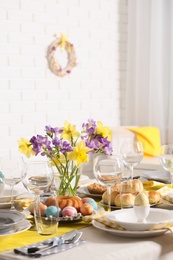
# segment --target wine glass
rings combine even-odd
[[[54,177],[54,176],[48,161],[44,160],[32,160],[24,161],[23,159],[23,169],[24,167],[22,182],[24,183],[23,184],[28,191],[35,193],[35,195],[39,196],[42,193],[48,190],[52,184]]]
[[[170,173],[171,181],[171,188],[173,188],[173,145],[171,144],[167,144],[169,145],[162,145],[160,149],[159,159],[160,163],[164,169]]]
[[[23,168],[21,162],[21,158],[16,156],[12,156],[14,157],[6,158],[1,158],[0,161],[0,170],[3,174],[4,176],[3,181],[5,184],[10,186],[11,190],[11,210],[15,210],[14,200],[14,196],[13,194],[14,190],[14,186],[21,182],[23,177]]]
[[[144,151],[142,143],[137,141],[130,141],[122,144],[122,146],[120,150],[122,157],[123,162],[125,166],[127,166],[130,170],[131,175],[131,179],[133,179],[133,174],[134,166],[138,165],[143,158],[144,154]]]
[[[111,187],[113,186],[121,180],[123,176],[123,164],[120,158],[121,157],[110,155],[98,155],[94,160],[93,168],[94,174],[97,180],[100,184],[105,185],[107,186],[108,198],[108,211],[111,211]]]

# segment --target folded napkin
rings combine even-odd
[[[170,187],[166,185],[165,186],[159,189],[158,188],[158,192],[162,195],[160,196],[165,199],[166,197],[167,199],[167,195],[170,193],[173,193],[173,189]]]
[[[160,138],[160,132],[158,128],[149,126],[150,127],[131,127],[127,129],[137,134],[136,135],[136,137],[138,141],[142,142],[144,149],[144,156],[148,157],[157,156],[159,155],[160,147],[161,143]]]
[[[93,221],[91,220],[97,220],[105,216],[106,212],[104,209],[104,208],[101,207],[101,208],[96,211],[91,215],[89,215],[83,216],[82,221],[86,223],[89,223]]]
[[[43,251],[40,250],[34,253],[32,253],[28,254],[28,248],[39,247],[43,245],[43,242],[36,243],[31,245],[22,247],[18,249],[14,249],[14,253],[24,256],[38,258],[44,256],[61,252],[72,248],[80,245],[84,243],[85,241],[81,239],[79,239],[76,243],[72,243],[66,244],[67,243],[59,244],[53,248],[47,249]],[[51,239],[49,239],[47,240],[43,241],[49,243],[53,240]]]
[[[170,184],[166,184],[161,182],[155,181],[143,181],[142,184],[143,182],[143,186],[145,190],[151,190],[151,189],[153,190],[157,190],[163,188],[161,187],[165,187],[170,188],[171,186]]]
[[[167,195],[165,192],[165,195],[162,195],[162,198],[167,201],[173,204],[173,190],[171,190]]]

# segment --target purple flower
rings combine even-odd
[[[63,132],[62,131],[60,128],[56,127],[54,128],[50,126],[45,126],[45,130],[48,135],[56,134],[55,135]]]
[[[39,153],[43,151],[43,147],[45,147],[48,151],[52,151],[51,144],[51,142],[47,139],[49,138],[39,135],[35,136],[37,137],[33,136],[30,140],[31,144],[32,142],[33,148],[32,148],[34,152],[35,150],[36,156]]]
[[[60,152],[64,154],[65,153],[69,152],[73,150],[69,142],[65,141],[62,141],[64,140],[57,138],[59,137],[55,137],[52,141],[52,144],[56,146],[60,151]]]
[[[95,134],[97,133],[97,126],[96,121],[92,120],[94,119],[89,119],[87,123],[83,123],[82,126],[82,133],[81,140],[82,138],[85,142],[86,146],[93,150],[91,150],[89,153],[95,153],[100,152],[106,154],[112,154],[113,150],[111,146],[110,140],[109,142],[106,136],[104,139],[102,135]]]

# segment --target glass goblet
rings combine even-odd
[[[130,141],[132,142],[127,142],[123,143],[121,148],[120,150],[122,158],[124,165],[128,167],[130,169],[131,179],[133,179],[133,175],[134,167],[139,164],[141,160],[142,160],[144,155],[144,151],[142,143],[137,141]]]
[[[5,184],[10,186],[11,190],[11,210],[15,210],[14,200],[14,196],[13,194],[14,190],[14,186],[21,182],[23,177],[23,168],[22,166],[20,157],[15,156],[13,157],[0,158],[0,170],[4,175],[3,181]]]
[[[173,190],[173,145],[171,144],[167,144],[169,145],[162,145],[160,149],[159,159],[161,166],[162,164],[163,169],[164,169],[170,173],[171,181],[171,187]]]
[[[94,164],[93,168],[94,174],[98,182],[103,185],[107,186],[108,198],[108,211],[111,211],[111,187],[118,183],[122,178],[123,176],[123,164],[120,158],[121,157],[109,155],[98,155],[94,160]]]
[[[53,181],[53,178],[54,176],[48,161],[38,160],[40,161],[30,160],[28,161],[24,161],[24,165],[23,163],[24,169],[23,174],[23,178],[22,180],[23,184],[27,190],[36,194],[37,195],[38,195],[49,189]]]

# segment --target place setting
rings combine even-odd
[[[134,201],[131,207],[127,208],[126,199],[129,199],[129,194],[127,190],[127,184],[131,189],[134,185],[135,190],[137,188],[132,179],[131,181],[126,181],[121,183],[120,200],[121,205],[119,210],[114,210],[110,212],[106,212],[104,216],[96,219],[91,220],[94,227],[118,236],[135,238],[150,237],[161,235],[167,232],[172,232],[173,222],[173,215],[172,211],[163,209],[152,208],[149,202],[149,199],[147,195],[144,190],[137,193],[138,194],[134,197]]]

